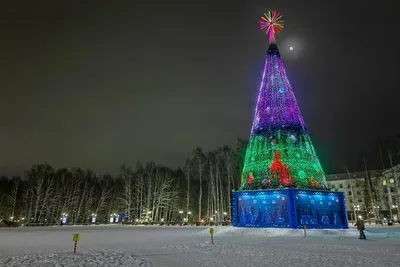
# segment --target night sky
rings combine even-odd
[[[265,1],[248,0],[236,1],[144,1],[104,1],[112,4],[100,4],[95,1],[82,1],[88,4],[72,4],[77,1],[5,1],[1,2],[0,81],[0,174],[15,175],[27,169],[33,164],[47,162],[56,167],[79,166],[101,172],[116,173],[121,164],[135,165],[136,161],[152,160],[171,167],[182,165],[195,146],[200,145],[207,151],[224,144],[235,145],[236,138],[248,138],[268,44],[267,36],[259,31],[258,20],[267,9],[279,10],[284,15],[285,27],[277,37],[278,46],[285,63],[287,72],[322,165],[328,174],[339,170],[345,159],[354,170],[360,167],[360,152],[370,152],[382,136],[400,133],[398,71],[399,55],[397,37],[398,30],[395,9],[389,0],[378,1],[376,5],[369,5],[364,1]]]

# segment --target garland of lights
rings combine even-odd
[[[267,54],[262,81],[259,91],[250,138],[245,157],[241,183],[241,190],[287,187],[322,189],[327,188],[324,172],[315,151],[290,84],[274,37],[283,27],[282,17],[278,11],[268,11],[259,21],[261,30],[266,32],[269,37],[269,48]]]

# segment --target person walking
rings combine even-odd
[[[365,226],[363,220],[362,220],[358,218],[357,219],[355,226],[356,226],[358,231],[359,231],[359,239],[366,239],[365,232],[364,234]]]

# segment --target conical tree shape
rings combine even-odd
[[[242,176],[241,189],[253,189],[286,187],[313,188],[317,189],[326,188],[325,175],[315,151],[290,84],[275,40],[270,38],[270,44],[268,49],[266,61],[256,107],[249,143],[246,152]]]

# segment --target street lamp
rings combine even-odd
[[[376,216],[378,217],[375,219],[380,220],[380,211],[379,213],[380,206],[373,206],[374,210],[375,217]]]
[[[191,216],[192,212],[191,211],[187,211],[186,221],[189,222],[189,216]],[[191,220],[190,220],[191,222],[193,221]]]
[[[179,210],[180,218],[181,223],[183,220],[183,212],[184,214],[183,210]]]
[[[392,207],[397,209],[397,218],[395,219],[399,220],[399,206],[397,205],[393,205]]]
[[[227,212],[223,212],[224,217],[224,221],[225,223],[226,219]]]
[[[96,223],[96,220],[97,214],[93,213],[92,214],[92,223]]]

